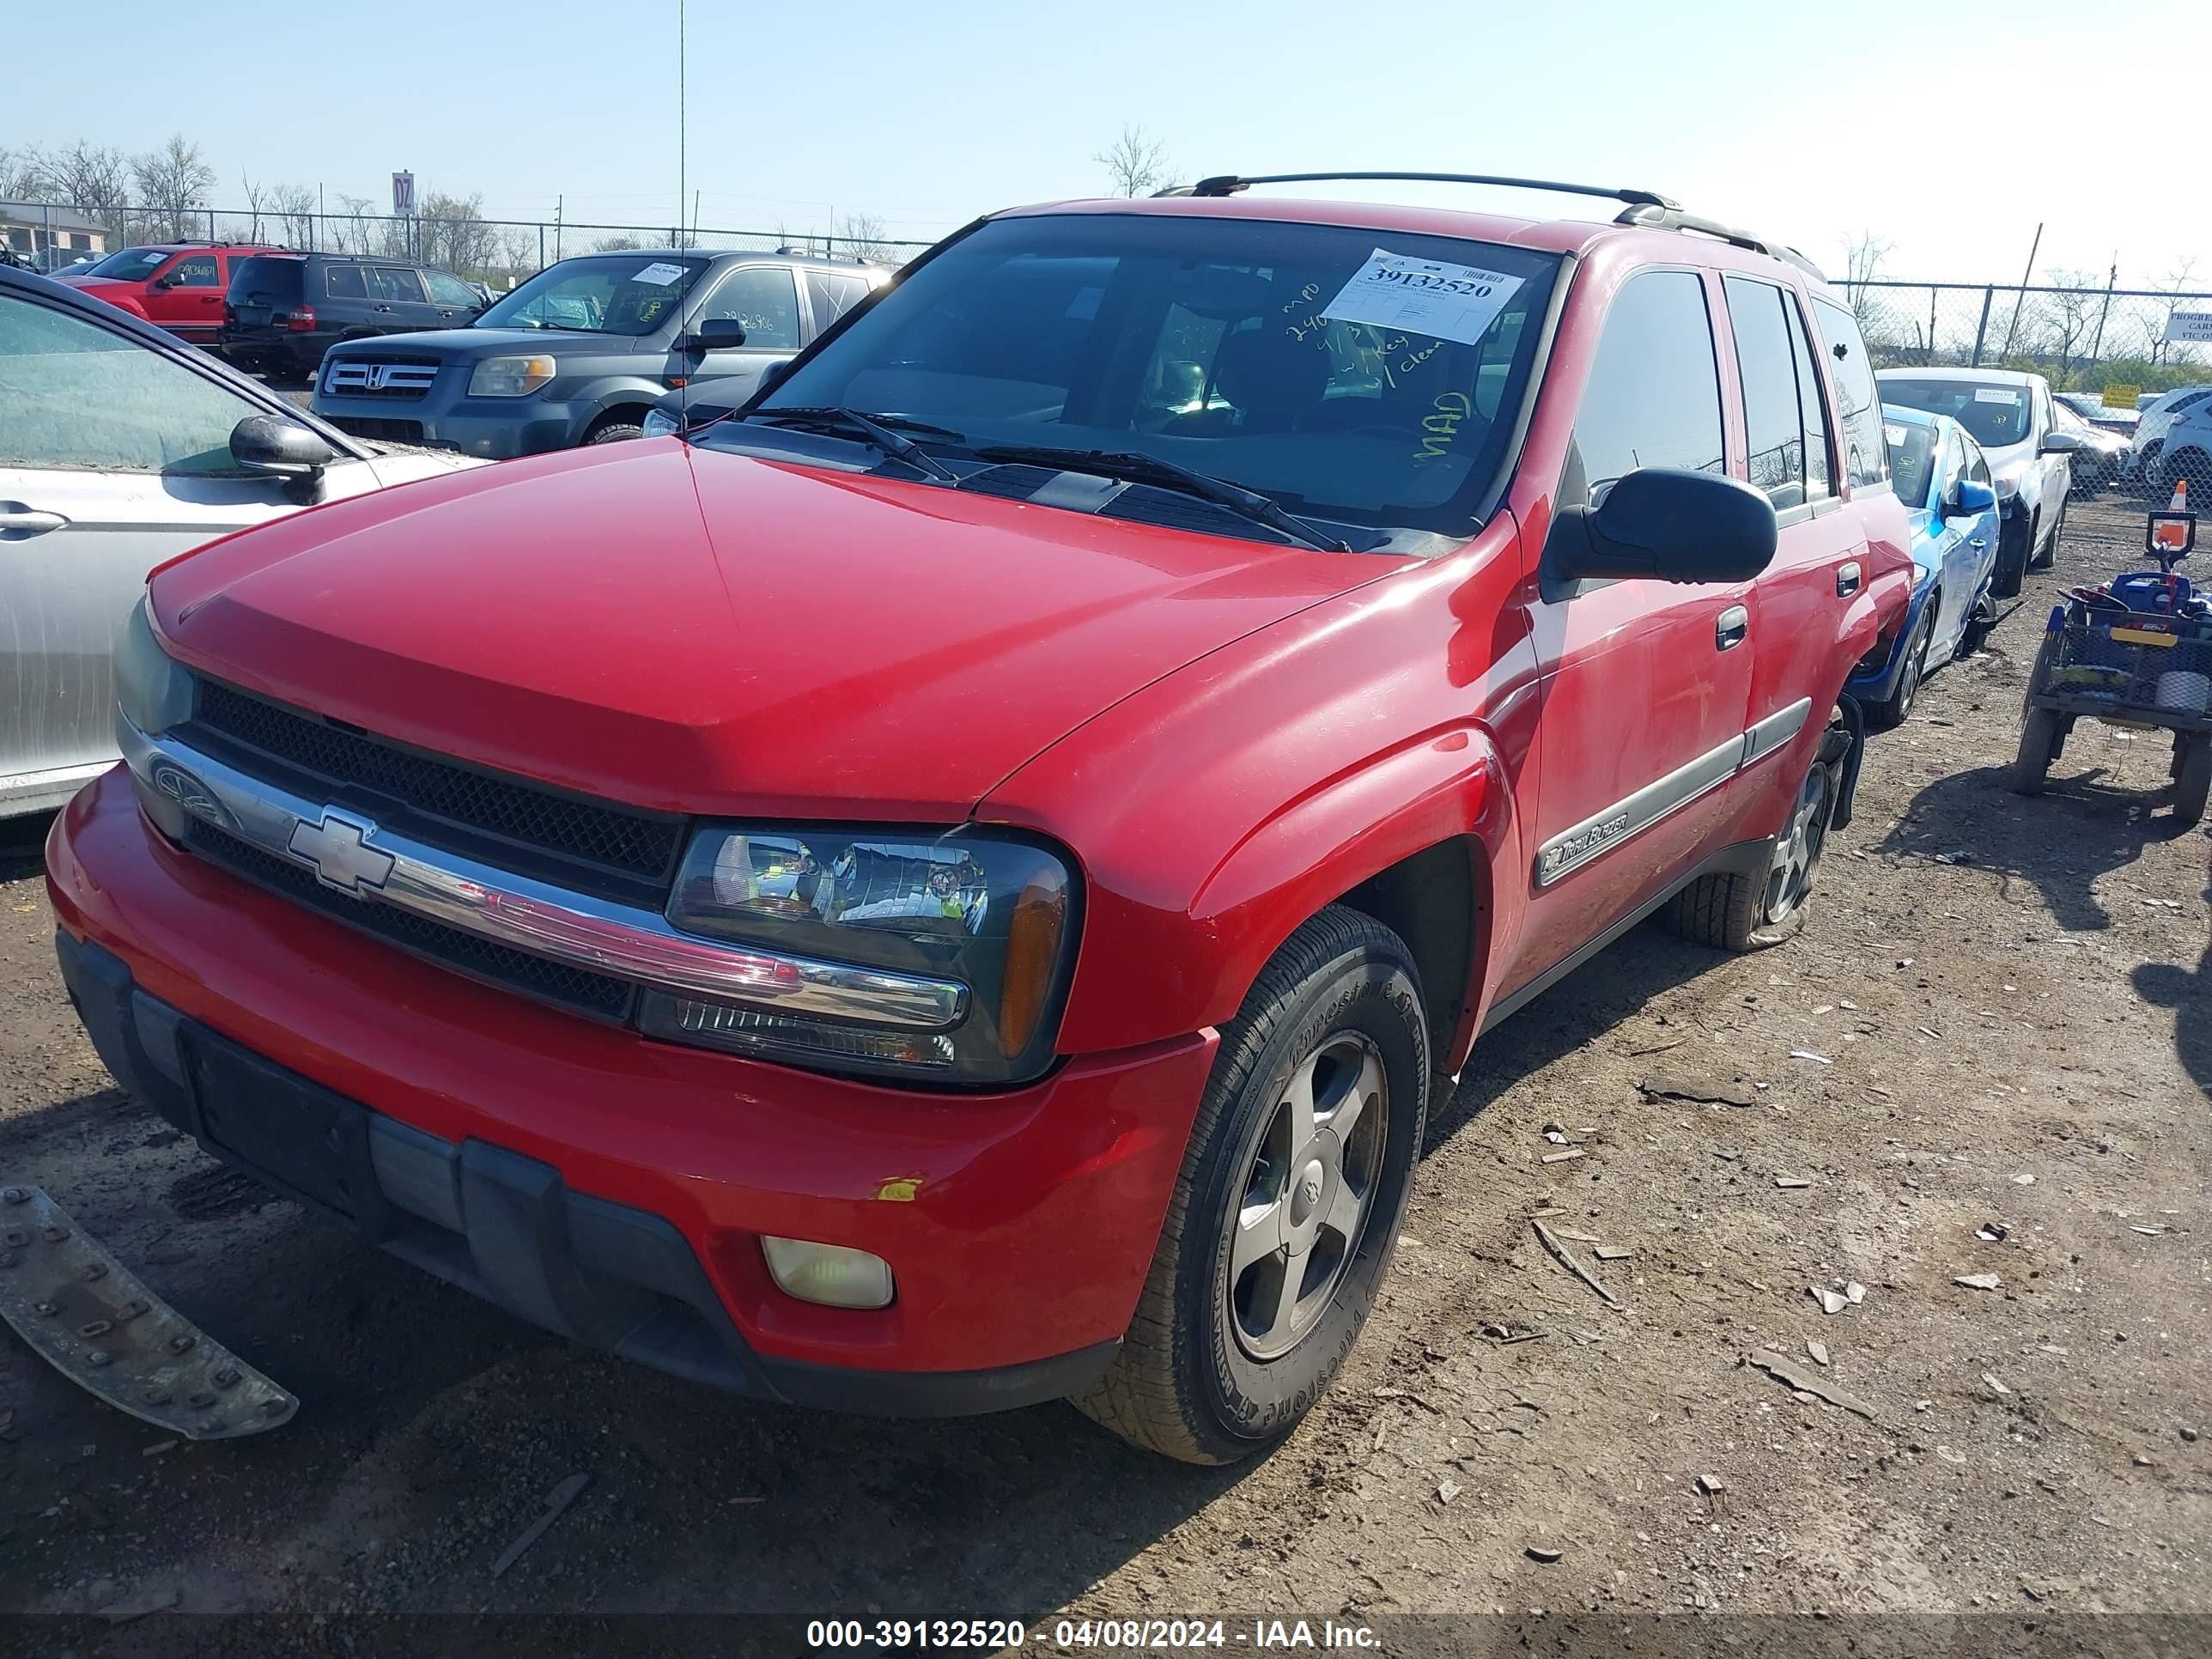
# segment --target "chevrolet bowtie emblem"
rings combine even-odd
[[[321,884],[356,896],[380,890],[393,867],[393,856],[366,843],[367,837],[374,832],[374,823],[326,806],[319,823],[296,822],[288,844],[291,854],[313,865]]]

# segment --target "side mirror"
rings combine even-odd
[[[1555,519],[1542,558],[1544,577],[1555,580],[1655,579],[1683,583],[1750,580],[1768,567],[1776,551],[1778,524],[1767,495],[1738,480],[1711,473],[1674,468],[1648,467],[1631,471],[1613,483],[1597,508],[1566,507]]]
[[[1960,479],[1954,487],[1951,495],[1943,504],[1942,514],[1945,519],[1976,517],[1995,507],[1996,499],[1993,487],[1968,479]]]
[[[234,462],[241,471],[291,480],[313,479],[337,458],[337,453],[323,439],[300,423],[273,416],[255,414],[240,421],[232,432],[228,446]]]
[[[2086,447],[2078,434],[2054,428],[2045,433],[2037,450],[2039,455],[2073,455]]]
[[[679,348],[690,355],[742,347],[746,342],[746,331],[737,319],[729,318],[710,318],[702,321],[695,332],[684,337],[678,343]]]

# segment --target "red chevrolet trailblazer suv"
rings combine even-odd
[[[1826,830],[1849,815],[1860,724],[1841,687],[1905,614],[1911,564],[1861,335],[1803,260],[1637,191],[1610,224],[1264,198],[1224,178],[1159,200],[1062,203],[980,220],[858,305],[744,407],[689,434],[532,459],[322,507],[208,546],[158,571],[117,655],[123,765],[70,805],[47,848],[62,967],[91,1036],[118,1079],[220,1156],[531,1321],[684,1375],[787,1401],[890,1413],[963,1413],[1066,1396],[1131,1440],[1194,1462],[1237,1460],[1285,1435],[1345,1359],[1388,1267],[1425,1126],[1480,1035],[1652,911],[1705,943],[1746,949],[1798,926]]]
[[[229,280],[239,266],[255,254],[280,251],[258,243],[167,243],[124,248],[84,272],[58,281],[147,320],[191,343],[214,344],[225,320],[225,301]]]

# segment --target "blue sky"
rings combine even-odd
[[[2047,222],[2037,270],[2120,269],[2122,285],[2163,277],[2186,255],[2212,287],[2212,193],[2204,182],[2204,139],[2178,131],[2212,60],[2212,6],[2203,0],[1952,0],[1940,8],[1676,0],[1659,5],[1337,1],[896,3],[839,9],[689,0],[689,182],[702,192],[701,223],[719,228],[824,229],[833,213],[873,212],[893,235],[929,239],[986,209],[1103,189],[1094,155],[1128,122],[1161,139],[1185,174],[1337,167],[1497,172],[1644,185],[1798,246],[1837,272],[1845,238],[1869,229],[1893,244],[1887,276],[2016,282],[2039,219]],[[243,202],[240,173],[387,200],[391,170],[412,167],[422,191],[480,192],[491,216],[591,222],[673,224],[678,210],[675,0],[475,0],[434,8],[369,6],[343,23],[325,5],[113,0],[92,13],[25,4],[6,26],[11,83],[0,110],[0,146],[89,139],[143,150],[179,129],[201,143],[222,176],[215,205]]]

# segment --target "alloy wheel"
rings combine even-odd
[[[1357,1249],[1381,1173],[1389,1107],[1388,1083],[1380,1051],[1365,1036],[1345,1031],[1328,1038],[1294,1066],[1244,1171],[1229,1242],[1224,1312],[1239,1346],[1256,1361],[1277,1358],[1296,1345],[1324,1313]]]
[[[1778,841],[1768,878],[1764,904],[1765,921],[1770,927],[1781,923],[1804,903],[1810,892],[1833,806],[1833,782],[1829,767],[1815,763],[1809,771],[1783,836]]]

